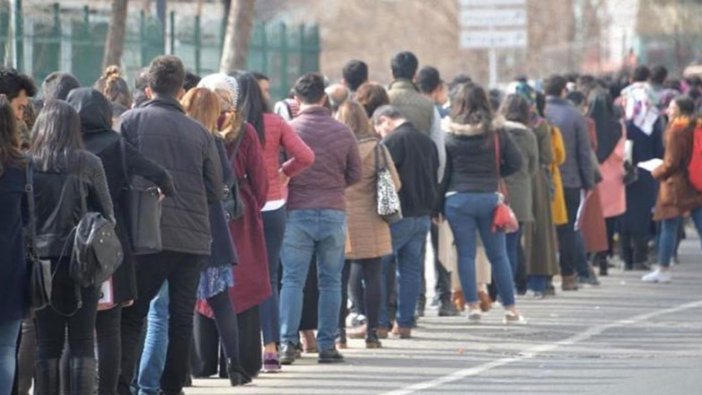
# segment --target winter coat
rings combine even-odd
[[[224,190],[218,155],[213,136],[199,123],[186,115],[177,100],[173,98],[160,96],[124,114],[120,125],[121,133],[131,143],[137,147],[142,154],[165,168],[170,172],[175,184],[176,195],[165,199],[162,203],[162,212],[161,227],[163,250],[208,256],[210,252],[211,238],[208,203],[220,201]]]
[[[20,319],[26,316],[28,311],[27,284],[27,266],[25,258],[25,248],[23,227],[29,218],[28,214],[25,195],[26,175],[26,169],[4,165],[0,179],[0,239],[0,270],[3,274],[0,278],[0,323]]]
[[[565,162],[566,156],[565,148],[561,133],[559,128],[551,125],[550,129],[553,154],[553,161],[549,167],[552,182],[553,196],[551,204],[551,208],[553,217],[553,221],[555,225],[562,225],[568,223],[568,217],[563,188],[560,166]]]
[[[109,192],[112,200],[116,222],[116,232],[122,245],[124,254],[123,262],[112,276],[113,298],[114,304],[136,299],[137,295],[135,271],[135,261],[131,248],[130,238],[128,233],[124,191],[133,176],[139,176],[154,183],[166,196],[173,196],[175,192],[170,174],[161,166],[146,158],[133,146],[122,139],[122,137],[111,129],[113,107],[102,94],[92,88],[79,88],[72,90],[67,99],[80,115],[83,140],[86,149],[100,158],[106,175]]]
[[[609,248],[608,244],[607,231],[600,197],[603,192],[599,183],[588,194],[584,203],[582,212],[580,216],[581,220],[580,224],[586,252],[593,253],[605,251]],[[594,126],[594,122],[590,122],[591,126],[589,130],[589,135],[593,152],[597,152],[597,134]]]
[[[702,206],[702,194],[692,187],[687,176],[687,167],[692,154],[694,122],[687,118],[679,118],[670,123],[665,134],[665,153],[662,164],[653,171],[652,175],[660,184],[654,214],[654,220],[664,220],[679,217],[696,208]]]
[[[413,124],[419,131],[427,135],[431,132],[435,109],[434,104],[429,98],[419,92],[416,86],[410,80],[402,79],[398,79],[390,84],[388,88],[388,95],[390,100],[390,104],[397,108],[407,120]]]
[[[622,215],[626,210],[626,188],[624,182],[625,171],[624,167],[626,135],[623,133],[622,137],[611,154],[604,162],[600,164],[600,171],[602,175],[602,182],[598,185],[603,192],[600,196],[602,205],[603,214],[605,218],[612,218]]]
[[[504,178],[507,189],[509,203],[519,222],[534,222],[532,187],[532,178],[539,168],[538,162],[539,156],[536,137],[531,129],[521,123],[506,121],[504,126],[521,153],[523,161],[523,166],[516,172],[509,176]]]
[[[362,163],[362,177],[359,182],[346,189],[347,213],[347,222],[348,226],[346,248],[346,259],[351,260],[381,257],[392,253],[392,240],[389,225],[377,213],[377,182],[376,151],[380,144],[377,138],[362,139],[358,144]],[[380,145],[397,190],[401,189],[401,181],[388,150],[384,146]],[[382,157],[377,159],[382,166]]]
[[[586,121],[583,115],[567,100],[552,96],[548,96],[545,111],[546,118],[560,129],[566,153],[565,161],[560,165],[563,187],[568,188],[579,188],[589,190],[594,186],[594,175],[592,157]]]

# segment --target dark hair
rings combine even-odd
[[[133,99],[127,83],[122,77],[121,71],[118,66],[113,65],[106,68],[102,76],[98,79],[94,85],[94,88],[104,95],[111,103],[116,103],[127,109],[131,108],[133,103]]]
[[[449,84],[449,90],[452,90],[461,84],[468,83],[472,82],[472,81],[471,77],[466,74],[458,74],[453,78]]]
[[[342,70],[342,75],[344,80],[348,86],[351,91],[355,91],[364,83],[368,80],[368,67],[366,63],[360,60],[351,60],[345,64]]]
[[[582,91],[587,97],[591,91],[595,89],[597,85],[597,81],[594,76],[590,75],[582,75],[578,77],[576,84],[577,90]]]
[[[18,166],[22,161],[23,156],[20,148],[20,139],[15,116],[9,101],[4,94],[0,94],[0,177],[4,173],[5,166]]]
[[[488,97],[490,104],[491,109],[493,113],[498,111],[502,102],[504,94],[500,89],[490,89],[488,92]]]
[[[451,119],[454,123],[476,125],[482,125],[486,137],[492,133],[493,112],[486,91],[479,85],[472,83],[458,85],[451,99]]]
[[[365,110],[368,117],[372,117],[376,109],[382,106],[390,104],[390,100],[386,90],[382,85],[372,82],[366,82],[360,86],[356,93],[355,99],[362,105]]]
[[[659,65],[652,68],[650,77],[649,77],[651,82],[657,84],[663,84],[663,83],[666,79],[668,75],[668,71],[667,68],[661,65]]]
[[[150,64],[148,74],[148,85],[155,94],[173,97],[176,97],[183,87],[185,77],[185,73],[182,61],[177,57],[170,55],[163,55],[155,58]]]
[[[663,87],[667,89],[671,89],[675,90],[679,92],[682,90],[681,85],[681,81],[677,79],[668,79],[663,83]]]
[[[296,82],[293,89],[295,96],[299,98],[304,104],[317,104],[325,97],[325,80],[323,75],[319,73],[308,73],[299,78]]]
[[[574,106],[579,107],[581,107],[586,104],[587,98],[584,93],[583,93],[579,91],[572,91],[567,94],[566,99],[571,102]]]
[[[186,92],[193,88],[197,86],[201,79],[201,77],[191,71],[187,71],[186,70],[184,79],[183,88]]]
[[[564,77],[560,75],[552,75],[546,79],[544,83],[544,91],[546,95],[555,96],[560,97],[563,91],[566,87],[568,81]]]
[[[265,130],[263,118],[264,111],[266,113],[266,108],[263,104],[265,100],[257,80],[252,73],[246,72],[236,72],[233,76],[237,79],[238,88],[237,113],[241,116],[245,117],[246,122],[250,123],[255,129],[259,138],[261,145],[265,145]]]
[[[526,98],[519,94],[508,94],[505,98],[500,108],[500,112],[506,120],[520,123],[524,125],[529,125],[530,119],[530,105]]]
[[[650,77],[651,73],[648,67],[644,66],[645,65],[640,65],[635,68],[632,74],[632,78],[633,82],[643,82],[647,81]]]
[[[75,165],[75,152],[83,148],[80,117],[74,108],[66,102],[58,100],[52,100],[45,103],[44,107],[38,117],[32,132],[32,143],[29,151],[32,156],[37,168],[43,171],[63,172]]]
[[[404,118],[404,116],[397,107],[390,105],[383,105],[375,110],[373,114],[372,119],[373,125],[377,125],[380,117],[386,117],[395,120]]]
[[[23,89],[28,97],[33,97],[36,93],[36,88],[34,83],[31,78],[24,74],[20,74],[16,69],[0,67],[0,94],[5,94],[10,102],[18,96]]]
[[[45,100],[65,100],[70,92],[72,90],[80,87],[80,83],[75,76],[69,73],[59,72],[53,72],[46,77],[42,83],[41,89],[42,93],[42,98]]]
[[[418,66],[418,59],[413,53],[406,51],[397,54],[392,58],[391,65],[392,74],[393,78],[398,79],[408,79],[412,80],[415,76]]]
[[[430,94],[440,87],[443,82],[440,76],[439,72],[435,67],[429,66],[424,66],[419,72],[416,81],[420,91],[426,94]]]
[[[679,108],[681,114],[689,117],[695,114],[695,103],[693,99],[686,95],[681,95],[674,98],[673,100]]]
[[[148,68],[142,68],[137,74],[135,78],[133,96],[134,106],[137,107],[148,100],[145,90],[148,88]]]
[[[251,73],[257,81],[262,81],[262,80],[266,81],[270,81],[270,78],[266,75],[260,72],[255,71],[251,72]]]

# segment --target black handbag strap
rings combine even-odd
[[[125,189],[132,189],[131,181],[127,167],[126,152],[126,145],[125,138],[120,136],[120,162],[123,175],[125,182]]]
[[[388,165],[387,158],[384,151],[382,142],[378,141],[376,145],[374,150],[375,162],[375,169],[376,175],[382,170],[387,169]],[[381,163],[381,156],[382,158],[382,166]]]
[[[29,252],[35,256],[37,252],[36,243],[36,221],[34,192],[33,171],[33,162],[30,157],[27,162],[25,173],[25,191],[27,203],[28,215],[28,229],[29,237],[28,244]]]

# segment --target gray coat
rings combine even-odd
[[[595,186],[593,165],[591,154],[591,148],[586,121],[583,115],[568,101],[558,97],[548,96],[545,111],[545,115],[548,121],[558,127],[561,131],[566,151],[566,160],[560,167],[564,188],[574,188],[591,189]]]
[[[161,232],[164,251],[171,251],[206,256],[210,255],[211,238],[208,203],[220,202],[224,190],[220,161],[213,137],[201,124],[188,117],[183,111],[179,103],[174,98],[158,97],[124,114],[120,125],[121,133],[147,157],[167,169],[173,178],[176,192],[175,196],[166,198],[162,204]]]
[[[507,187],[509,203],[519,222],[534,222],[533,205],[532,179],[539,167],[538,165],[539,157],[537,141],[533,131],[523,124],[509,121],[506,121],[504,126],[521,153],[525,164],[515,173],[505,178],[505,182]]]

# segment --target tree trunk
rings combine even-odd
[[[249,46],[252,32],[253,24],[255,0],[231,0],[231,4],[228,16],[227,27],[220,67],[220,71],[224,73],[229,73],[239,69],[246,69]]]
[[[113,65],[120,65],[124,48],[127,12],[128,8],[128,0],[111,0],[112,5],[109,26],[103,59],[103,68]]]

